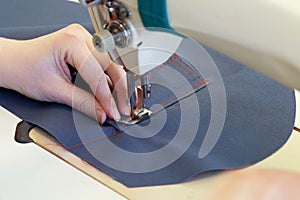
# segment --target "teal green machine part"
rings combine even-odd
[[[172,29],[170,25],[169,24],[167,12],[166,0],[138,0],[138,9],[144,25],[146,27],[156,27],[163,28]]]

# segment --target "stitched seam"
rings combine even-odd
[[[204,81],[203,77],[200,76],[199,72],[189,65],[179,56],[177,56],[179,55],[175,53],[174,56],[175,57],[181,61],[184,65],[196,74],[197,78],[202,79],[200,80]]]
[[[123,131],[118,130],[114,132],[113,133],[108,135],[109,136],[103,136],[91,139],[87,141],[73,145],[74,146],[67,148],[69,147],[66,147],[64,148],[70,151],[75,149],[82,145],[88,145],[97,141],[99,141],[110,138],[111,137],[115,136],[121,133]]]
[[[196,85],[198,81],[197,78],[196,80],[194,76],[183,67],[178,64],[175,60],[175,58],[173,63],[180,69],[188,75],[191,79],[191,80],[195,82]]]
[[[196,85],[198,81],[199,82],[192,74],[183,67],[179,65],[176,61],[176,59],[180,60],[185,67],[188,68],[195,73],[198,79],[200,79],[201,82],[203,82],[205,81],[195,69],[187,64],[187,63],[182,60],[180,56],[177,56],[179,55],[175,53],[173,57],[170,58],[167,62],[155,69],[155,70],[151,75],[150,80],[152,79],[154,75],[158,73],[158,71],[170,64],[172,63],[174,64],[180,69],[188,75],[191,79],[193,81],[194,81]]]

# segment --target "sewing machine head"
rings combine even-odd
[[[131,116],[120,121],[121,123],[130,124],[135,124],[145,119],[151,115],[151,111],[144,107],[144,98],[151,98],[151,85],[148,76],[148,72],[152,70],[156,67],[166,62],[173,54],[176,51],[182,40],[182,37],[166,32],[168,31],[152,30],[144,27],[141,18],[137,9],[131,9],[120,1],[114,0],[80,0],[82,4],[88,7],[89,13],[96,32],[93,37],[93,43],[97,50],[101,52],[108,52],[113,60],[121,59],[127,71],[128,89],[131,107]],[[136,87],[139,92],[137,93],[140,105],[136,105]]]

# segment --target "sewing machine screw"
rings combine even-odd
[[[114,39],[112,35],[109,31],[105,30],[104,30],[99,33],[95,33],[93,36],[93,43],[97,51],[102,52],[107,52],[114,49],[115,47],[115,43]]]

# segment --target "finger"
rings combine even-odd
[[[87,92],[79,88],[75,87],[74,86],[73,94],[72,107],[86,114],[100,122],[102,124],[105,122],[106,118],[106,114],[104,110],[101,105],[94,96]]]
[[[96,50],[92,42],[92,36],[87,34],[86,38],[86,42],[88,47],[97,61],[99,62],[102,67],[103,70],[106,71],[112,81],[114,90],[113,91],[113,92],[117,98],[118,106],[119,111],[124,115],[129,115],[130,113],[130,107],[128,99],[127,84],[126,74],[122,66],[117,65],[117,64],[112,61],[107,53],[101,53]]]
[[[89,85],[91,89],[100,103],[102,107],[105,111],[108,117],[116,120],[120,119],[120,115],[113,97],[112,96],[107,80],[106,75],[101,67],[97,61],[92,55],[88,47],[84,45],[80,45],[80,47],[76,48],[72,47],[69,51],[70,55],[67,57],[67,61],[77,68],[78,71],[84,79]]]
[[[109,76],[107,74],[106,77],[109,87],[112,92],[113,89],[113,84]]]
[[[112,81],[113,85],[113,93],[117,98],[118,107],[120,112],[124,115],[130,115],[130,107],[128,99],[127,82],[126,73],[123,69],[122,66],[117,65],[116,63],[112,63],[107,69],[106,71]]]
[[[58,91],[57,89],[56,97],[56,101],[70,106],[82,112],[95,119],[102,124],[105,122],[106,118],[106,114],[100,103],[95,99],[95,97],[86,91],[79,88],[69,83],[62,81],[63,82],[59,84],[60,86]]]

